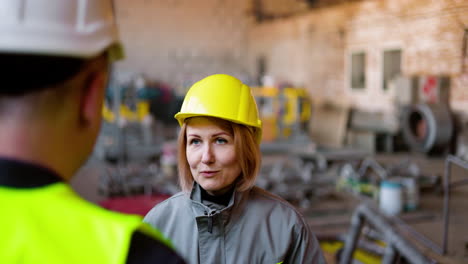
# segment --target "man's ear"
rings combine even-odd
[[[82,89],[80,108],[80,122],[82,126],[87,126],[95,122],[100,123],[101,117],[102,105],[105,87],[107,79],[107,75],[101,71],[92,72],[88,77],[84,87]]]

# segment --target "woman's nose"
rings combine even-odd
[[[214,162],[214,156],[212,152],[212,149],[210,145],[206,145],[203,150],[202,157],[202,163],[209,164]]]

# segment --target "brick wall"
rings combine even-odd
[[[221,72],[232,74],[252,84],[258,73],[258,61],[260,57],[265,57],[267,73],[280,81],[285,81],[306,87],[314,97],[357,106],[372,110],[391,110],[394,92],[382,90],[382,66],[384,49],[402,48],[402,71],[405,76],[426,75],[448,75],[452,78],[451,105],[457,109],[468,111],[468,61],[462,62],[462,48],[464,28],[468,26],[468,2],[463,0],[382,0],[352,1],[337,5],[314,9],[299,16],[254,25],[252,0],[116,0],[116,8],[123,43],[126,48],[127,58],[116,66],[121,79],[141,73],[151,78],[166,81],[182,93],[195,81],[209,74]],[[367,88],[363,91],[350,90],[349,85],[349,56],[352,51],[364,51],[366,55]],[[263,1],[264,12],[282,14],[303,8],[303,4],[296,0],[294,5],[287,5],[285,0]],[[461,71],[465,63],[465,73]]]
[[[293,0],[295,1],[287,0],[251,0],[252,8],[261,13],[265,20],[282,17],[286,17],[302,12],[307,11],[308,7],[307,1],[303,0]]]
[[[116,0],[116,10],[122,41],[125,47],[127,56],[125,60],[117,64],[118,77],[124,79],[141,73],[150,78],[164,81],[170,84],[181,93],[195,81],[207,75],[215,73],[225,73],[232,74],[242,79],[248,79],[248,75],[245,70],[245,62],[247,39],[246,31],[249,22],[247,12],[250,7],[248,0],[227,0],[223,1],[215,0]]]
[[[467,70],[463,73],[463,63],[468,64],[462,61],[462,48],[464,28],[468,28],[468,2],[460,0],[415,0],[411,1],[401,0],[381,1],[369,0],[313,10],[303,16],[256,26],[250,31],[249,60],[249,70],[253,75],[256,71],[254,58],[264,55],[268,60],[267,73],[281,80],[289,81],[299,85],[305,85],[313,96],[343,102],[369,110],[392,110],[392,100],[395,91],[383,91],[382,86],[382,67],[384,50],[397,48],[402,50],[402,71],[405,76],[430,75],[447,75],[452,77],[451,104],[456,109],[468,112],[468,83]],[[362,51],[366,53],[366,90],[350,90],[349,85],[349,57],[352,51]]]
[[[342,29],[344,22],[343,10],[338,9],[327,10],[308,14],[295,19],[278,20],[272,23],[264,24],[254,27],[250,33],[249,52],[249,64],[250,70],[253,74],[257,73],[255,61],[260,56],[265,56],[267,63],[267,74],[271,75],[279,82],[287,81],[293,84],[306,86],[314,97],[330,96],[343,98],[343,94],[344,50],[344,37]]]

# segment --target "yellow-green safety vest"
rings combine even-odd
[[[134,215],[126,215],[106,210],[86,201],[77,195],[67,183],[55,183],[43,187],[35,188],[12,188],[0,187],[0,263],[65,263],[69,264],[78,263],[125,263],[132,235],[137,230],[154,237],[172,248],[169,241],[163,238],[159,232],[150,228],[141,222],[141,217]]]

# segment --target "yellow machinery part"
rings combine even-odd
[[[252,92],[257,101],[263,126],[263,141],[273,141],[279,138],[286,138],[292,135],[294,125],[300,125],[309,122],[311,115],[311,101],[306,90],[301,88],[288,87],[281,90],[275,87],[253,87]],[[277,125],[281,122],[281,128]]]
[[[353,259],[365,264],[379,264],[382,262],[382,258],[371,253],[365,251],[361,249],[357,248],[354,253],[353,255]],[[343,248],[344,244],[343,242],[339,241],[323,241],[319,243],[321,248],[325,253],[328,253],[336,255],[336,254],[339,250]]]
[[[133,110],[126,105],[121,105],[120,107],[120,111],[119,113],[120,117],[129,122],[141,122],[144,118],[150,114],[150,106],[148,101],[139,101],[136,106],[136,110]],[[102,111],[102,115],[105,121],[111,123],[115,122],[115,115],[113,111],[106,105],[108,104],[104,104],[103,107]]]

